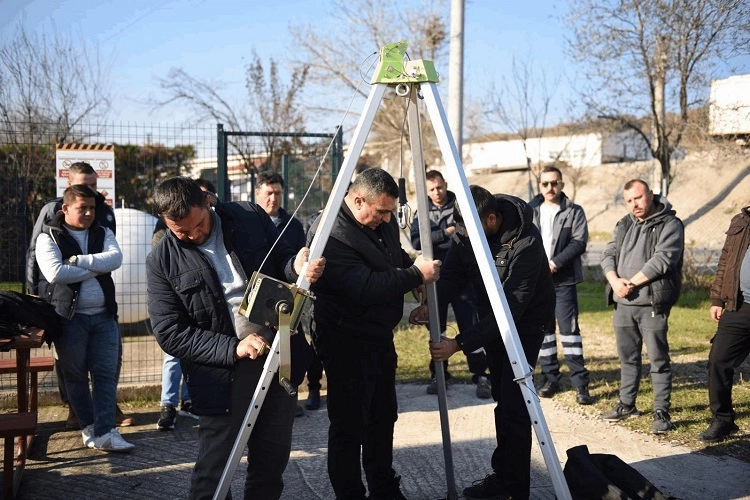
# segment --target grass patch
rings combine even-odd
[[[741,438],[733,438],[721,443],[707,446],[696,438],[707,427],[711,417],[708,405],[707,363],[711,339],[716,330],[716,324],[709,317],[710,303],[707,290],[688,290],[683,293],[679,302],[672,310],[669,323],[669,337],[673,376],[672,405],[670,413],[676,429],[661,439],[706,452],[732,456],[750,463],[750,442]],[[620,366],[617,355],[612,320],[612,309],[606,306],[604,296],[604,283],[589,281],[579,285],[579,320],[584,341],[584,352],[591,379],[590,390],[596,401],[594,405],[584,407],[576,404],[572,389],[557,395],[556,399],[572,408],[596,416],[612,408],[618,401]],[[399,355],[398,380],[402,382],[427,382],[429,378],[427,345],[428,335],[426,328],[405,326],[403,322],[395,334],[396,349]],[[733,399],[741,436],[750,434],[750,363],[745,362],[737,370]],[[653,390],[650,378],[647,355],[644,347],[644,366],[637,406],[645,414],[638,418],[631,418],[619,423],[637,432],[650,434],[653,406]],[[465,358],[460,352],[451,359],[450,370],[455,380],[470,382],[470,375]],[[570,389],[567,367],[562,363],[563,388]],[[455,331],[454,323],[447,330]],[[541,382],[537,368],[537,383]],[[561,357],[562,349],[557,346]]]

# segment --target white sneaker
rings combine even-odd
[[[102,451],[123,452],[127,452],[135,448],[135,445],[126,441],[114,427],[111,431],[101,436],[95,438],[91,447]]]
[[[94,424],[92,424],[82,429],[82,437],[84,446],[89,448],[93,448],[94,446],[95,435],[94,434]]]

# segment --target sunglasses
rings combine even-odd
[[[560,183],[560,181],[548,181],[550,182],[544,181],[546,182],[540,182],[541,186],[545,188],[549,186],[550,186],[553,188],[557,188]]]

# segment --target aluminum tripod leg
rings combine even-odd
[[[230,490],[232,479],[236,471],[249,438],[271,383],[279,383],[274,378],[279,366],[279,347],[281,334],[277,334],[274,340],[270,351],[264,364],[264,372],[256,388],[246,414],[243,426],[236,439],[213,498],[215,500],[224,500]]]
[[[434,258],[433,248],[431,238],[431,222],[428,216],[429,210],[425,176],[421,128],[418,107],[418,84],[409,84],[408,89],[408,97],[409,101],[408,116],[409,130],[417,200],[417,214],[424,214],[418,219],[421,249],[423,256],[430,261]],[[444,362],[435,362],[434,366],[437,385],[437,396],[442,435],[444,462],[446,474],[447,492],[446,496],[447,500],[454,500],[458,497],[456,487],[448,415]],[[425,285],[429,315],[430,342],[440,342],[441,334],[435,283]]]
[[[462,211],[467,229],[475,255],[506,350],[510,360],[515,378],[521,389],[556,495],[559,500],[570,500],[571,496],[533,385],[532,375],[534,367],[528,365],[503,289],[484,233],[476,209]],[[438,142],[446,165],[446,171],[450,186],[454,187],[458,205],[462,207],[474,207],[473,199],[470,192],[460,157],[449,131],[447,120],[434,83],[423,83],[421,87],[428,112],[435,130]]]

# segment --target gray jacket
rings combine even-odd
[[[650,280],[647,284],[639,287],[627,297],[612,296],[614,302],[620,304],[653,307],[655,312],[666,312],[676,302],[679,296],[681,284],[681,272],[684,247],[684,228],[682,222],[676,215],[667,199],[658,195],[654,195],[654,212],[641,223],[631,214],[626,215],[616,225],[612,240],[608,243],[603,255],[601,266],[605,274],[614,270],[621,278],[629,278],[640,271]]]
[[[553,239],[552,243],[553,253],[552,261],[558,271],[552,274],[555,285],[573,285],[583,281],[582,256],[586,249],[588,238],[588,228],[585,214],[582,207],[573,202],[562,192],[560,204],[560,211],[556,214],[553,225]],[[540,218],[540,207],[544,200],[543,196],[539,194],[532,199],[529,203],[534,212],[534,223],[541,231]]]

